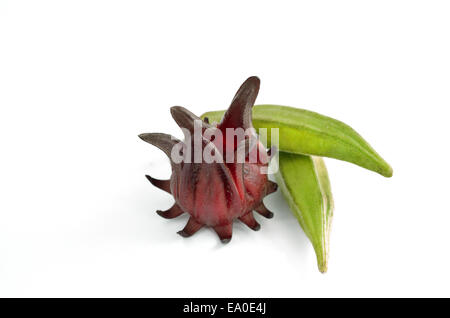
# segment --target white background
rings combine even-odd
[[[0,296],[184,296],[265,297],[338,296],[450,296],[448,149],[450,93],[450,5],[448,1],[188,1],[0,1]],[[318,273],[313,249],[278,192],[264,202],[277,214],[271,221],[258,217],[262,229],[257,233],[236,222],[232,243],[223,246],[214,232],[206,228],[187,240],[176,234],[184,225],[188,217],[165,221],[154,212],[172,206],[172,197],[150,185],[143,174],[161,178],[169,177],[169,163],[162,152],[136,138],[141,132],[165,132],[182,136],[169,113],[169,106],[182,105],[197,113],[226,108],[241,82],[253,74],[260,77],[262,84],[257,103],[277,103],[309,109],[344,121],[359,131],[394,168],[394,178],[387,179],[349,163],[327,159],[336,206],[331,241],[331,255],[328,274]]]

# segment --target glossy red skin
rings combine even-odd
[[[215,163],[183,163],[179,172],[174,171],[171,178],[171,191],[178,205],[183,211],[188,213],[199,223],[213,227],[231,224],[233,220],[251,212],[262,200],[265,194],[265,187],[267,183],[267,175],[261,172],[261,168],[267,167],[268,157],[262,143],[257,144],[246,159],[246,163],[236,163],[236,157],[234,163],[226,163],[222,165]],[[248,158],[252,158],[255,154],[259,156],[257,163],[250,163]],[[224,151],[235,151],[235,147],[229,148],[225,142]],[[222,153],[224,158],[227,153]],[[216,128],[221,129],[220,125]]]
[[[180,128],[187,130],[186,136],[194,136],[193,140],[178,141],[175,137],[162,133],[146,133],[139,135],[141,139],[161,149],[171,159],[172,175],[170,180],[159,180],[147,175],[147,179],[155,186],[173,195],[176,202],[171,208],[165,211],[156,211],[160,216],[169,219],[177,217],[185,212],[191,215],[185,227],[177,233],[184,237],[190,237],[205,225],[213,228],[223,243],[229,242],[232,237],[232,224],[234,219],[238,219],[253,230],[258,231],[260,226],[254,217],[253,210],[267,218],[273,218],[273,213],[266,208],[262,201],[264,196],[274,192],[277,188],[276,184],[267,179],[267,169],[269,158],[263,145],[257,141],[257,136],[252,127],[251,110],[259,90],[260,82],[258,78],[253,76],[247,79],[241,86],[234,97],[220,124],[216,126],[200,120],[197,116],[181,106],[174,106],[170,109],[172,116]],[[197,140],[197,133],[200,137],[200,141],[202,153],[200,163],[194,163],[195,151],[190,151]],[[235,157],[233,162],[226,162],[223,158],[230,160],[230,154],[236,157],[236,151],[240,156],[244,145],[251,148],[245,160]],[[217,160],[210,163],[204,161],[203,151],[209,152]],[[172,156],[174,150],[185,156],[181,163]],[[234,142],[227,142],[227,128],[232,128]],[[244,161],[239,163],[237,159]]]

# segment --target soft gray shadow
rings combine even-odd
[[[165,219],[156,214],[156,209],[164,210],[170,208],[174,201],[170,195],[153,187],[143,179],[138,189],[130,194],[129,198],[133,201],[134,211],[136,221],[140,223],[136,225],[139,233],[139,239],[147,241],[151,244],[164,244],[171,245],[183,241],[187,248],[192,244],[204,244],[204,240],[215,241],[212,245],[207,244],[209,250],[219,250],[223,248],[230,248],[241,241],[245,242],[252,241],[256,244],[263,244],[267,250],[274,249],[284,254],[290,265],[296,268],[298,273],[303,272],[315,265],[316,260],[312,256],[312,246],[288,206],[279,190],[267,197],[263,202],[274,214],[273,219],[266,219],[255,212],[255,217],[262,227],[258,232],[253,231],[241,222],[236,220],[233,225],[233,237],[230,243],[223,244],[212,228],[203,228],[191,238],[182,238],[176,232],[182,229],[188,221],[188,214],[184,214],[174,219]]]
[[[309,263],[317,261],[311,258],[311,254],[312,246],[297,220],[290,210],[279,189],[278,191],[268,197],[264,201],[265,206],[274,213],[274,217],[269,220],[275,224],[270,227],[270,232],[266,235],[270,235],[277,244],[276,248],[277,248],[285,253],[286,257],[292,261],[294,266],[299,268],[308,267],[312,264]]]

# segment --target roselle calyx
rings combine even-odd
[[[257,77],[250,77],[240,87],[219,124],[211,124],[201,119],[183,107],[175,106],[171,108],[172,117],[183,131],[185,138],[182,142],[171,135],[159,133],[147,133],[139,135],[140,138],[164,151],[171,161],[172,174],[170,180],[160,180],[145,176],[153,185],[173,195],[175,203],[168,211],[157,211],[163,218],[174,218],[186,212],[191,216],[184,229],[178,232],[181,236],[188,237],[195,233],[204,226],[212,227],[224,243],[231,241],[233,220],[238,219],[254,230],[259,230],[260,226],[254,217],[253,210],[267,218],[274,216],[263,204],[263,197],[277,190],[277,185],[267,178],[268,165],[274,149],[267,151],[260,141],[252,125],[252,109],[259,90],[260,82]]]

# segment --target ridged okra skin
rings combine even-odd
[[[353,163],[367,169],[378,173],[386,177],[392,177],[393,171],[390,166],[356,131],[346,124],[335,119],[307,110],[285,106],[273,105],[259,105],[253,107],[253,126],[257,129],[264,128],[268,129],[267,143],[266,147],[270,147],[271,135],[271,128],[279,128],[279,151],[308,155],[321,156],[333,158]],[[225,111],[214,111],[205,113],[201,117],[208,117],[211,122],[219,122]]]
[[[283,194],[292,212],[297,219],[305,233],[310,240],[314,248],[316,254],[319,271],[325,273],[327,270],[329,254],[329,239],[334,206],[328,173],[322,158],[318,157],[280,152],[279,155],[279,168],[276,178],[277,183]]]

